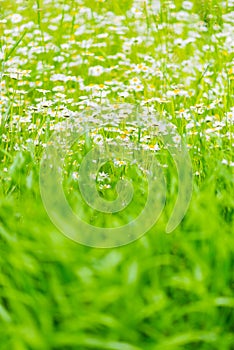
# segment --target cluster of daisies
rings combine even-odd
[[[1,142],[6,152],[28,149],[32,145],[46,147],[48,133],[64,127],[64,121],[70,119],[93,126],[92,137],[97,146],[103,139],[103,117],[109,126],[115,128],[115,136],[121,139],[126,147],[131,147],[132,139],[140,141],[143,149],[158,153],[162,147],[157,140],[157,132],[168,130],[164,124],[170,122],[174,144],[179,144],[182,136],[186,138],[187,146],[194,156],[198,157],[203,151],[202,147],[220,152],[220,163],[224,166],[234,166],[230,151],[233,147],[233,132],[234,110],[233,100],[234,62],[233,58],[234,44],[234,0],[221,1],[219,5],[209,7],[209,2],[182,1],[184,2],[149,0],[135,0],[123,11],[121,5],[111,2],[94,0],[90,1],[80,0],[71,3],[48,0],[32,5],[22,0],[18,0],[11,4],[5,4],[0,22],[2,36],[0,52],[1,76],[0,84],[1,92],[0,108]],[[136,106],[138,109],[129,123],[116,116],[114,104]],[[96,117],[106,107],[101,119]],[[105,177],[101,175],[101,182]],[[120,162],[118,166],[125,165]],[[198,174],[200,169],[195,169]]]

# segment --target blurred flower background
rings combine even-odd
[[[106,0],[17,0],[13,2],[0,0],[0,62],[1,66],[0,81],[0,292],[0,350],[70,349],[157,350],[171,349],[232,350],[234,342],[233,330],[234,320],[234,254],[233,219],[234,212],[233,155],[234,88],[234,1],[203,0],[199,1],[129,0],[116,1]],[[135,203],[125,212],[117,215],[97,213],[82,203],[78,187],[79,167],[85,153],[94,145],[108,145],[119,139],[127,150],[138,144],[157,158],[167,178],[167,200],[165,209],[158,222],[145,236],[130,245],[109,250],[81,246],[64,237],[51,223],[42,204],[39,186],[39,171],[41,156],[53,132],[63,128],[67,120],[74,120],[77,125],[84,123],[93,125],[92,133],[78,142],[67,156],[64,172],[64,188],[71,207],[81,216],[97,226],[107,227],[131,220],[145,204],[145,168],[117,159],[101,168],[97,178],[97,186],[100,196],[109,200],[115,196],[115,185],[118,180],[130,176],[138,189]],[[188,212],[181,224],[171,235],[165,235],[165,228],[177,197],[178,183],[175,170],[170,172],[173,163],[159,134],[171,134],[173,142],[179,147],[181,139],[185,140],[192,161],[194,191]],[[116,118],[115,106],[130,104],[137,107],[139,117],[126,118],[132,111],[128,109]],[[172,126],[168,131],[165,119]]]

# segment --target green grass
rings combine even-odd
[[[234,350],[234,240],[233,125],[234,107],[233,103],[234,59],[232,42],[233,30],[233,1],[197,1],[184,2],[132,1],[23,1],[13,2],[1,1],[0,26],[1,101],[0,106],[0,350],[72,350],[106,349],[113,350]],[[119,166],[112,160],[103,165],[101,170],[109,175],[106,179],[97,179],[97,191],[102,198],[111,201],[117,198],[116,185],[119,179],[130,179],[135,190],[133,201],[126,209],[114,214],[105,214],[89,207],[82,198],[78,185],[80,163],[89,150],[101,140],[107,146],[120,135],[125,148],[123,155],[135,144],[145,149],[161,163],[166,182],[166,205],[157,223],[142,237],[129,245],[108,249],[83,246],[69,239],[53,225],[43,205],[39,185],[40,161],[55,128],[70,120],[92,126],[92,117],[101,105],[109,111],[101,113],[104,120],[117,102],[138,106],[139,114],[123,121],[113,117],[108,122],[111,129],[103,126],[103,121],[96,117],[91,132],[74,145],[66,156],[64,168],[64,188],[69,204],[82,218],[93,225],[105,228],[125,224],[137,216],[144,206],[147,194],[146,172],[150,158],[146,155],[140,167],[128,164]],[[193,193],[189,208],[180,225],[170,234],[164,233],[178,194],[178,177],[160,129],[165,121],[172,123],[176,133],[186,141],[193,168]],[[103,73],[95,76],[96,66],[102,66]],[[161,151],[151,151],[157,143]]]

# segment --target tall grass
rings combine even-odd
[[[1,1],[1,15],[0,19],[1,45],[0,170],[0,350],[29,350],[103,349],[118,350],[163,350],[170,349],[233,350],[234,301],[233,290],[234,284],[233,185],[233,1],[218,2],[214,1],[160,1],[58,1],[43,1],[13,2]],[[116,120],[109,121],[112,132],[99,124],[89,140],[81,140],[67,156],[64,168],[64,187],[69,202],[73,209],[89,222],[103,228],[124,223],[138,214],[144,205],[147,192],[144,172],[136,166],[115,166],[114,161],[103,165],[101,172],[108,173],[108,180],[98,182],[97,186],[100,196],[109,200],[116,198],[116,182],[123,177],[130,178],[136,189],[135,200],[126,211],[115,214],[103,214],[89,208],[82,200],[77,181],[81,159],[95,143],[99,134],[106,145],[120,134],[125,145],[133,141],[148,149],[158,143],[163,153],[155,152],[156,159],[170,168],[163,168],[167,182],[167,199],[165,209],[154,227],[140,239],[129,245],[111,249],[97,249],[80,245],[65,237],[51,222],[42,203],[39,185],[40,162],[48,141],[56,128],[68,118],[80,121],[89,114],[88,124],[99,106],[113,106],[114,103],[132,103],[145,110],[144,125],[114,124]],[[151,116],[156,116],[159,126],[165,119],[174,125],[178,134],[186,141],[193,167],[193,193],[188,212],[181,223],[172,234],[165,234],[165,229],[177,196],[178,182],[172,160],[159,137],[158,125],[153,125]],[[97,66],[102,66],[102,74],[97,73]]]

